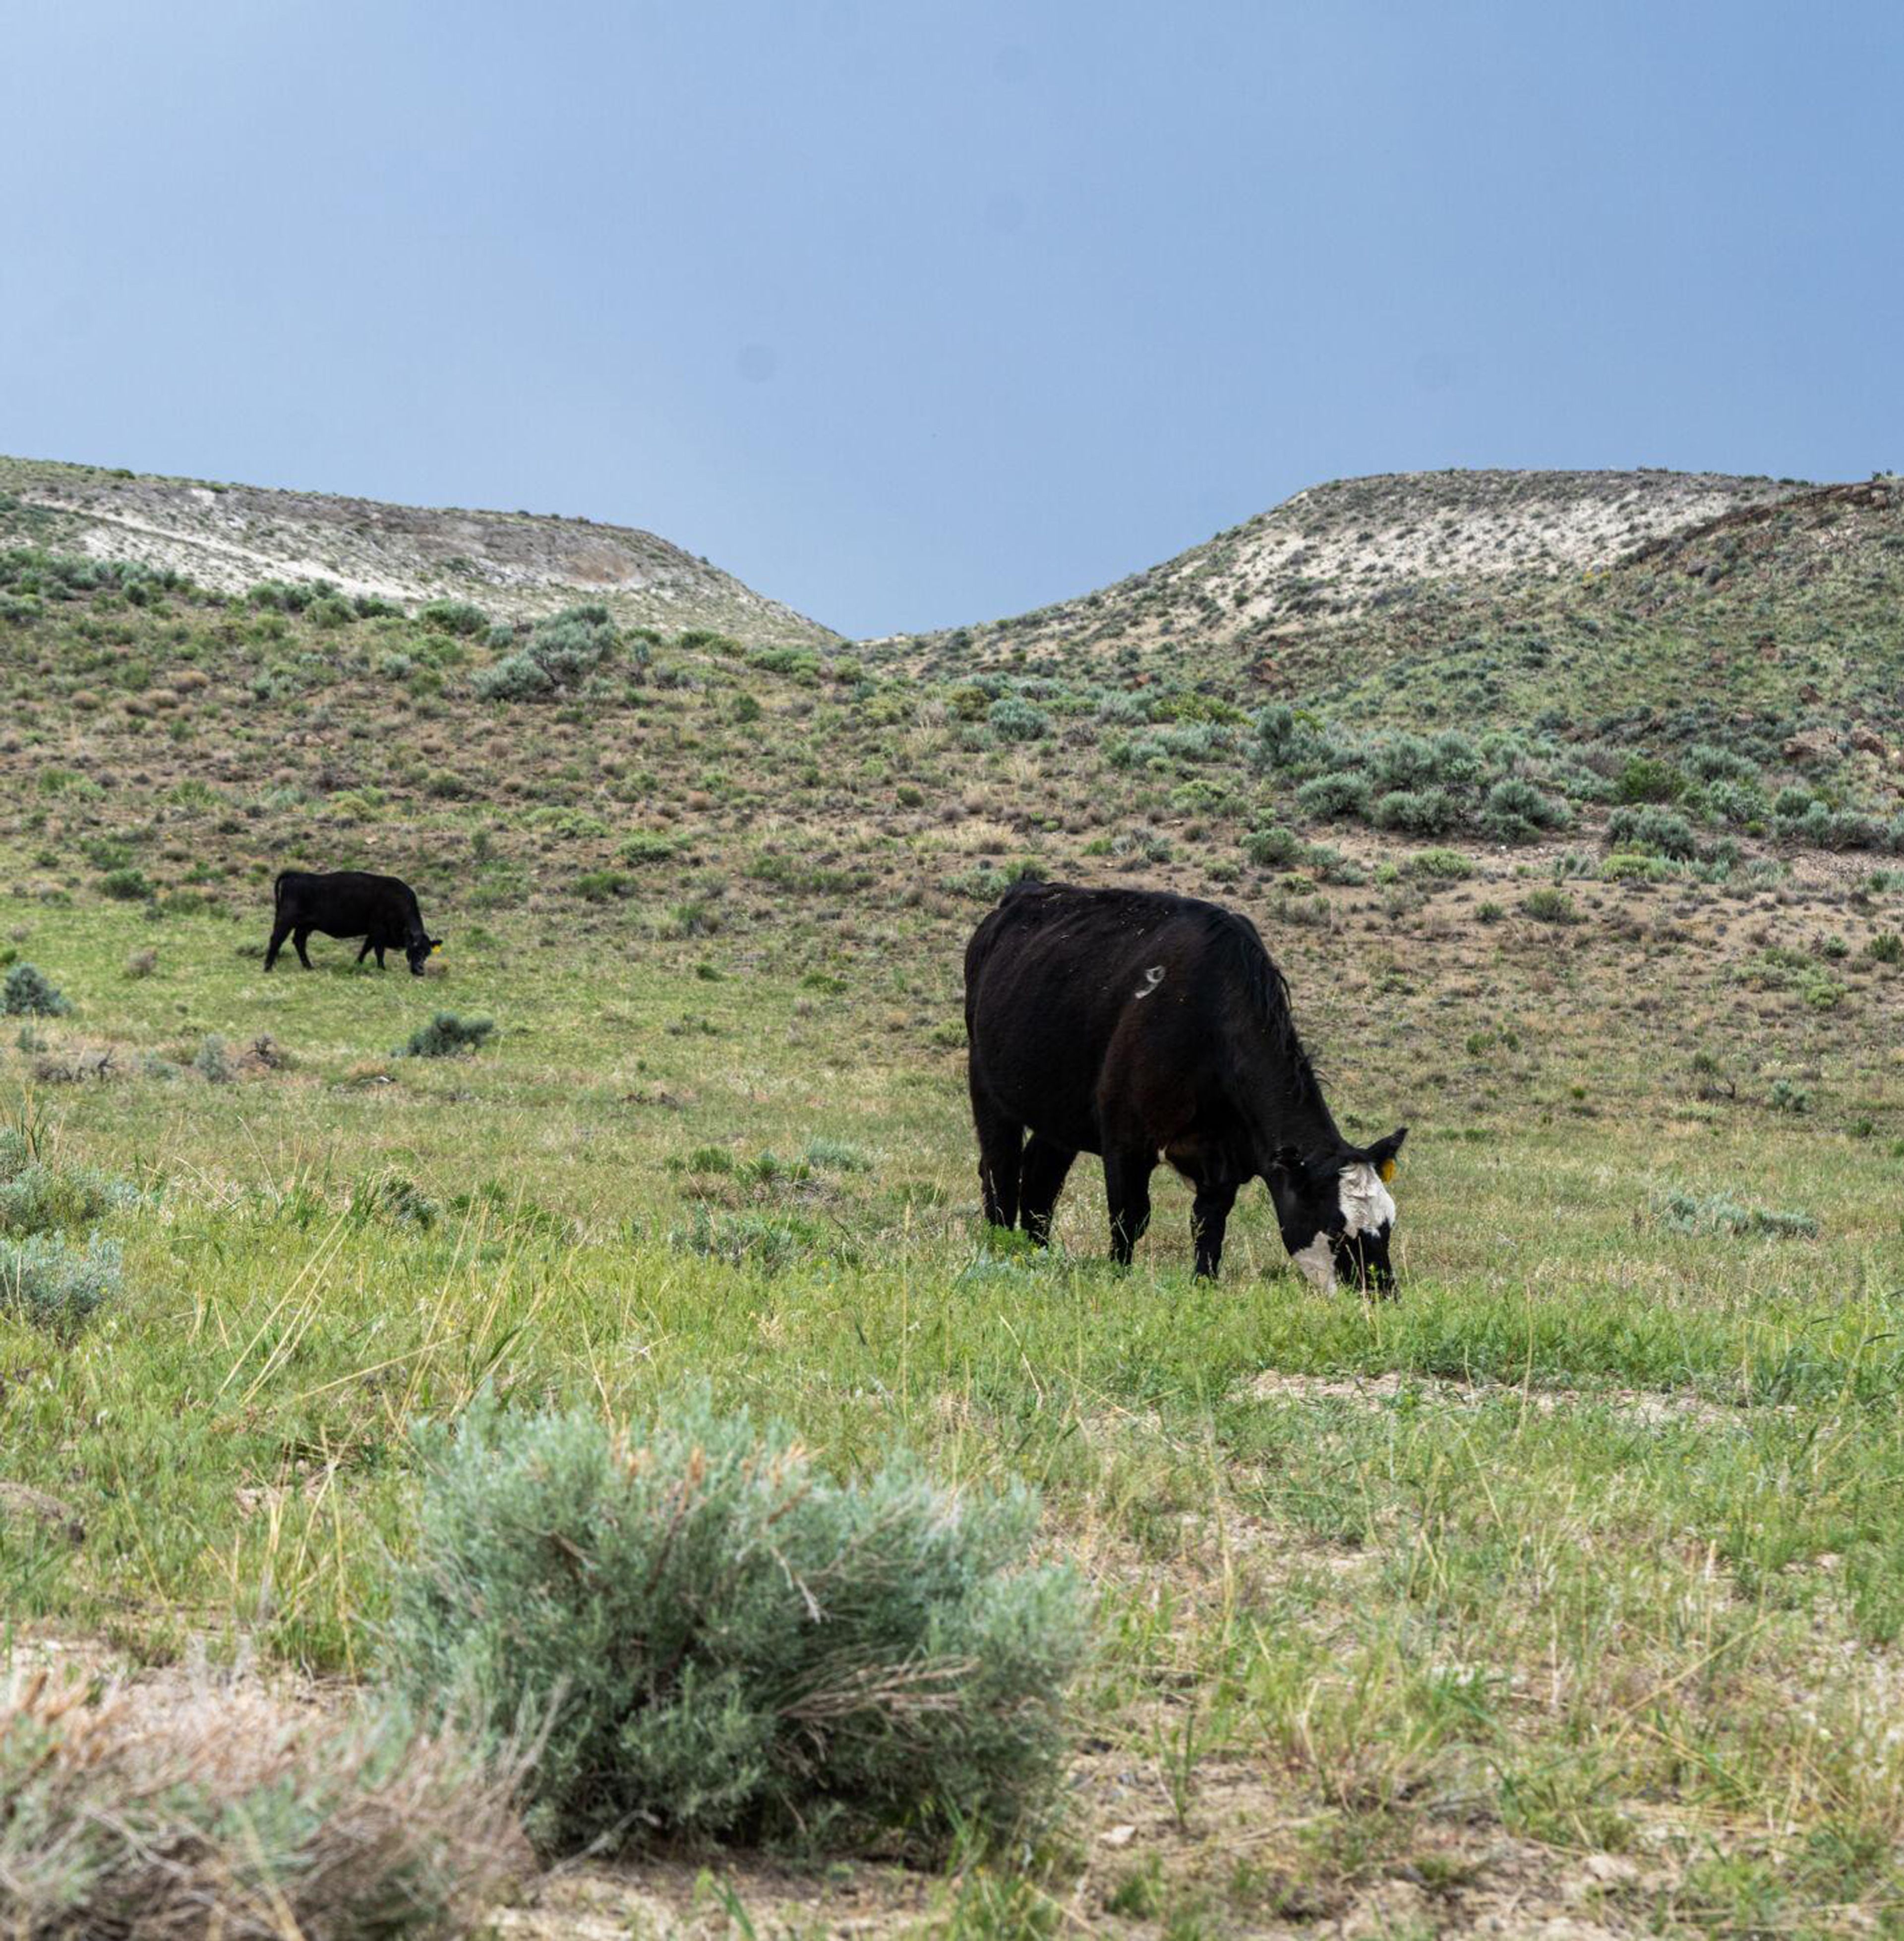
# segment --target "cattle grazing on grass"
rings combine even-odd
[[[964,960],[970,1086],[986,1220],[1046,1243],[1056,1198],[1078,1152],[1100,1154],[1104,1163],[1114,1260],[1126,1264],[1150,1218],[1149,1179],[1160,1157],[1195,1187],[1193,1232],[1197,1274],[1217,1275],[1227,1219],[1240,1187],[1260,1175],[1269,1187],[1285,1247],[1319,1290],[1342,1282],[1381,1293],[1393,1287],[1389,1245],[1395,1208],[1387,1188],[1407,1128],[1365,1147],[1352,1145],[1338,1131],[1294,1025],[1286,982],[1247,918],[1206,902],[1162,893],[1022,882],[1012,885],[972,935]]]
[[[312,931],[338,938],[364,938],[358,963],[374,950],[379,969],[384,968],[386,949],[402,951],[414,976],[423,976],[427,960],[443,941],[426,934],[414,891],[397,877],[354,871],[323,873],[287,870],[279,873],[274,882],[274,919],[263,968],[270,971],[288,936],[304,967],[312,968],[305,945]]]

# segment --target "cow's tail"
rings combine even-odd
[[[280,870],[274,878],[273,884],[274,906],[282,900],[282,886],[286,877],[290,873],[287,870]]]

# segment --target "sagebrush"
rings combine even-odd
[[[831,1846],[885,1829],[932,1842],[963,1826],[1006,1829],[1047,1809],[1065,1748],[1064,1689],[1086,1649],[1087,1612],[1071,1570],[1028,1561],[1038,1506],[1022,1487],[993,1495],[951,1492],[898,1457],[861,1481],[833,1479],[784,1428],[719,1412],[698,1392],[668,1406],[638,1432],[613,1429],[586,1411],[521,1417],[482,1399],[455,1430],[429,1434],[416,1550],[399,1572],[387,1640],[389,1675],[408,1699],[505,1738],[547,1720],[527,1823],[552,1851],[646,1834],[788,1838]]]

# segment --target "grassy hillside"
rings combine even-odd
[[[1333,1925],[1414,1934],[1569,1921],[1616,1932],[1867,1930],[1899,1916],[1904,1756],[1895,1731],[1903,1437],[1904,885],[1882,750],[1792,760],[1756,726],[1540,720],[1517,672],[1482,709],[1457,659],[1418,735],[1356,701],[1300,710],[1209,643],[1093,657],[900,656],[628,622],[609,605],[549,618],[272,584],[238,594],[43,552],[0,565],[0,978],[31,964],[71,1008],[5,1020],[0,1119],[44,1171],[36,1198],[0,1183],[0,1240],[37,1221],[99,1300],[88,1318],[0,1307],[1,1597],[17,1635],[159,1664],[204,1641],[307,1677],[363,1677],[418,1481],[407,1426],[454,1414],[485,1383],[519,1408],[558,1401],[637,1414],[692,1380],[791,1421],[832,1469],[854,1473],[897,1441],[946,1478],[1038,1485],[1049,1551],[1077,1560],[1099,1595],[1099,1654],[1077,1692],[1069,1803],[1056,1835],[937,1877],[860,1858],[818,1874],[719,1851],[548,1881],[522,1922],[823,1925],[1209,1936]],[[1260,1189],[1240,1203],[1221,1286],[1189,1279],[1188,1192],[1160,1175],[1156,1222],[1131,1275],[1108,1269],[1101,1180],[1080,1163],[1047,1257],[983,1234],[964,1095],[958,953],[986,902],[1021,867],[1218,894],[1262,925],[1346,1128],[1413,1127],[1398,1181],[1399,1301],[1317,1298],[1288,1268]],[[1888,573],[1890,507],[1803,502],[1612,569],[1683,616],[1813,552],[1820,692],[1862,692],[1840,616]],[[448,944],[425,981],[352,967],[354,946],[313,940],[317,971],[261,971],[272,871],[289,864],[396,870]],[[472,1056],[393,1056],[440,1010],[496,1023]],[[1332,621],[1388,652],[1390,607]]]
[[[478,598],[500,616],[543,615],[582,596],[605,602],[627,624],[735,630],[755,639],[811,645],[833,638],[830,631],[655,534],[587,521],[535,514],[400,506],[353,497],[135,475],[127,470],[0,457],[0,543],[50,545],[90,556],[173,570],[220,591],[242,591],[267,577],[332,582],[345,594],[413,602],[437,598]]]
[[[1904,771],[1857,759],[1896,750],[1904,722],[1904,487],[1894,480],[1822,488],[1673,475],[1456,473],[1319,488],[1171,562],[1084,599],[983,627],[880,644],[877,650],[948,677],[970,669],[1111,680],[1184,679],[1243,702],[1281,700],[1348,726],[1397,729],[1549,727],[1569,737],[1616,738],[1651,747],[1725,738],[1763,760],[1789,760],[1872,803],[1899,798]]]

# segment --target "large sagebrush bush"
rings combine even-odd
[[[1452,827],[1458,819],[1457,808],[1444,790],[1432,787],[1421,790],[1394,790],[1383,796],[1374,804],[1370,818],[1378,828],[1420,836],[1441,835]]]
[[[1697,853],[1697,837],[1690,821],[1677,811],[1652,805],[1617,808],[1609,818],[1606,838],[1609,845],[1630,851],[1686,859]]]
[[[1070,1569],[1028,1562],[1037,1505],[1022,1488],[986,1496],[948,1490],[899,1457],[862,1481],[836,1481],[782,1428],[720,1412],[698,1393],[669,1405],[638,1432],[613,1429],[586,1412],[513,1416],[485,1397],[451,1430],[425,1434],[426,1482],[414,1553],[399,1570],[386,1645],[389,1677],[410,1700],[506,1738],[528,1727],[546,1732],[530,1786],[530,1832],[549,1850],[652,1834],[798,1839],[810,1846],[836,1845],[884,1829],[931,1844],[960,1826],[1002,1829],[1035,1818],[1050,1803],[1065,1747],[1064,1689],[1086,1646],[1087,1615]]]
[[[1049,717],[1044,711],[1019,696],[1007,695],[993,702],[988,712],[989,723],[999,738],[1007,741],[1027,742],[1041,739],[1049,731]]]
[[[420,608],[417,617],[423,623],[451,635],[468,637],[488,631],[491,623],[487,613],[471,602],[442,598],[429,602]]]
[[[1571,817],[1564,803],[1545,795],[1522,777],[1505,775],[1493,783],[1483,802],[1479,821],[1483,833],[1493,840],[1510,843],[1530,840],[1542,831],[1566,827]]]
[[[1372,793],[1368,777],[1357,771],[1344,769],[1327,772],[1301,784],[1297,791],[1297,802],[1303,815],[1318,819],[1343,821],[1367,815]]]
[[[597,603],[568,607],[536,623],[524,646],[478,671],[472,679],[472,689],[479,698],[507,701],[539,698],[576,686],[615,657],[620,646],[619,636],[607,609]]]

